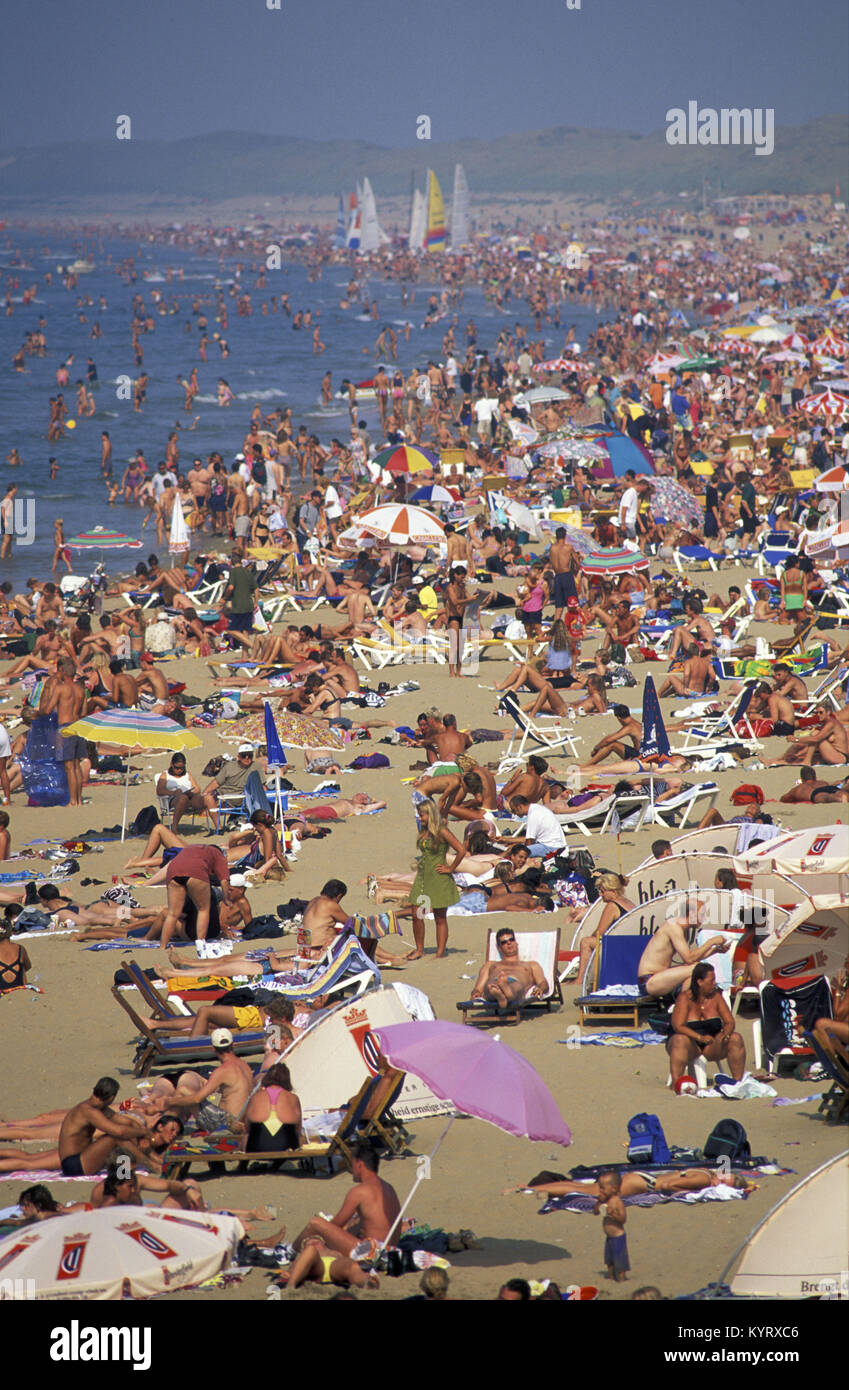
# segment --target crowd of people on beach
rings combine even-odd
[[[144,1045],[183,1038],[208,1045],[210,1068],[171,1071],[116,1108],[119,1083],[105,1074],[82,1102],[0,1125],[0,1173],[51,1170],[92,1184],[86,1200],[62,1207],[42,1181],[19,1195],[20,1221],[154,1200],[190,1211],[206,1207],[199,1184],[164,1174],[185,1135],[236,1138],[245,1155],[293,1153],[311,1142],[285,1054],[334,1009],[339,983],[422,961],[433,922],[436,960],[445,957],[456,917],[526,913],[576,933],[569,967],[585,992],[609,931],[635,908],[624,872],[592,862],[581,829],[660,827],[745,828],[748,844],[795,825],[793,807],[849,802],[849,647],[839,624],[849,613],[838,485],[821,480],[849,467],[848,297],[839,262],[836,217],[821,234],[818,257],[791,223],[771,272],[754,238],[680,240],[658,213],[651,254],[638,255],[633,226],[604,228],[605,251],[567,267],[543,238],[529,261],[488,242],[439,263],[439,290],[420,293],[421,262],[396,246],[352,267],[343,307],[369,307],[369,286],[391,278],[445,330],[440,361],[417,362],[406,334],[382,327],[371,385],[339,384],[350,410],[350,436],[321,441],[287,409],[255,405],[232,439],[237,402],[224,377],[215,396],[231,442],[203,459],[184,447],[199,388],[196,365],[182,381],[187,424],[116,472],[109,432],[102,431],[101,472],[112,504],[147,508],[158,547],[129,574],[77,576],[61,520],[56,520],[53,576],[0,585],[0,793],[0,862],[28,857],[16,810],[26,803],[77,807],[67,874],[4,874],[0,894],[0,995],[32,986],[42,932],[69,932],[77,943],[158,944],[155,974],[170,994],[204,994],[191,1014],[144,1017]],[[734,990],[763,983],[758,930],[711,919],[699,902],[668,913],[635,963],[634,988],[669,1011],[664,1058],[676,1093],[704,1060],[727,1066],[733,1084],[749,1076],[747,1047],[718,978],[723,956],[749,948]],[[316,1215],[294,1239],[249,1235],[243,1263],[285,1268],[278,1285],[378,1289],[402,1204],[380,1173],[381,1144],[357,1139],[347,1158],[354,1183],[334,1217]],[[105,893],[87,904],[73,879],[92,833],[99,782],[130,777],[139,743],[86,736],[84,721],[136,711],[198,738],[173,752],[148,789],[132,782],[137,845]],[[303,884],[301,842],[350,834],[347,821],[397,810],[393,797],[339,789],[356,744],[355,770],[392,765],[393,749],[411,756],[413,870],[382,864],[378,835],[365,842],[363,892],[375,917],[348,910],[341,878]],[[615,1283],[628,1275],[625,1198],[651,1191],[701,1191],[726,1179],[696,1165],[663,1174],[603,1170],[590,1182],[543,1178],[532,1191],[591,1195],[604,1220],[604,1269]],[[272,294],[254,246],[222,237],[217,252],[240,262],[228,288],[192,305],[200,363],[228,356],[227,313],[293,316],[286,294]],[[521,956],[521,932],[500,924],[466,1001],[499,1017],[555,995],[563,966]],[[150,298],[130,256],[115,271],[132,293],[135,413],[145,419],[144,337],[168,307],[179,269]],[[734,819],[699,803],[708,773],[736,792],[763,767],[793,768],[773,818],[750,789]],[[811,1022],[819,1046],[849,1067],[846,977],[831,990],[832,1011]],[[680,748],[650,749],[648,719],[632,707],[658,662],[657,694]],[[494,658],[492,729],[465,728],[461,680],[481,681]],[[481,284],[506,325],[489,345],[463,310],[463,285]],[[265,714],[304,751],[282,801]],[[601,321],[583,345],[562,322],[575,302],[596,307]],[[47,351],[48,318],[41,317],[12,363],[16,372]],[[560,1286],[508,1279],[499,1300],[561,1297]],[[300,253],[312,276],[346,259],[321,238]],[[197,227],[156,234],[165,246],[209,250],[209,233]],[[433,1259],[421,1278],[424,1300],[449,1297],[444,1262]],[[47,440],[61,440],[68,412],[61,390],[51,401]],[[429,703],[428,674],[451,676],[452,708]],[[98,372],[90,356],[75,413],[88,417]],[[379,1119],[394,1079],[382,1058],[384,1085],[358,1123]],[[326,330],[306,310],[295,313],[317,356]],[[411,493],[421,488],[435,540],[419,534]],[[743,895],[729,850],[715,890]],[[190,539],[165,556],[178,504]],[[92,338],[87,302],[75,275],[64,275]],[[270,899],[288,879],[303,893],[274,909]],[[257,1208],[234,1212],[248,1228],[270,1218]],[[209,696],[193,694],[192,672],[212,677]],[[240,1045],[254,1039],[263,1061],[254,1071]],[[544,338],[563,332],[560,355],[547,358]],[[677,851],[663,838],[651,845],[657,863]],[[56,388],[71,385],[70,357],[58,370]],[[380,509],[394,518],[383,530],[368,519]],[[266,934],[272,949],[242,951]],[[610,439],[630,448],[624,468]],[[580,924],[599,901],[592,932]]]

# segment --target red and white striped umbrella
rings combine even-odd
[[[823,415],[828,419],[845,419],[849,413],[849,397],[827,388],[828,389],[804,398],[799,403],[798,408],[806,413]]]
[[[794,351],[806,353],[810,345],[810,340],[804,335],[795,331],[781,340],[781,347]]]
[[[436,516],[420,507],[406,504],[391,503],[380,506],[356,518],[356,523],[369,533],[392,545],[403,546],[408,544],[439,545],[444,541],[444,527]]]
[[[577,365],[573,359],[561,357],[547,360],[534,365],[532,370],[537,373],[551,373],[561,371],[571,370]]]
[[[755,356],[761,349],[761,345],[748,339],[739,339],[731,337],[725,337],[717,342],[716,349],[727,352],[732,355]]]
[[[810,351],[817,356],[829,355],[840,358],[846,356],[849,351],[849,342],[837,336],[832,330],[828,330],[810,344]]]

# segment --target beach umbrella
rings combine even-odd
[[[806,874],[838,874],[847,884],[840,883],[839,887],[849,886],[849,826],[839,823],[790,832],[753,847],[733,861],[738,872],[748,875],[767,869],[797,878]]]
[[[526,1058],[489,1034],[461,1025],[438,1020],[382,1027],[372,1031],[375,1042],[392,1067],[419,1077],[437,1097],[451,1102],[461,1113],[482,1119],[511,1134],[537,1141],[569,1146],[572,1136],[548,1087]],[[420,1173],[382,1246],[387,1245],[430,1164]],[[432,1162],[453,1121],[453,1114],[429,1157]]]
[[[674,371],[687,359],[682,355],[675,353],[656,352],[645,364],[645,370],[652,375],[660,375]]]
[[[522,393],[522,399],[529,405],[541,404],[547,402],[565,401],[569,399],[568,393],[555,386],[542,386],[533,388]]]
[[[602,481],[614,478],[622,478],[630,468],[638,475],[653,475],[655,471],[654,459],[645,447],[637,441],[620,433],[607,433],[595,441],[606,449],[607,459],[601,459],[591,470],[595,479]]]
[[[806,357],[802,353],[788,349],[782,349],[781,351],[770,354],[764,358],[764,362],[772,363],[777,362],[791,362],[796,364],[805,363]]]
[[[583,573],[596,577],[606,577],[613,575],[648,570],[650,566],[649,559],[637,550],[632,550],[626,547],[592,549],[583,561],[581,566]]]
[[[844,466],[835,466],[819,475],[814,482],[815,489],[820,492],[840,492],[849,487],[849,472]]]
[[[172,511],[169,541],[169,554],[183,555],[188,551],[190,544],[188,529],[185,520],[181,501],[178,494],[175,498]]]
[[[369,532],[356,520],[351,526],[340,532],[337,539],[339,544],[346,548],[357,549],[374,546],[378,543],[376,537]]]
[[[703,507],[688,489],[673,478],[663,475],[649,477],[648,482],[653,491],[652,509],[654,513],[680,524],[700,524],[703,518]]]
[[[818,562],[833,564],[839,567],[849,563],[849,520],[828,528],[814,538],[808,538],[806,544],[806,553]]]
[[[830,388],[823,391],[803,398],[799,402],[797,408],[805,413],[822,415],[829,419],[842,419],[849,415],[849,397],[836,392]]]
[[[185,751],[201,747],[201,741],[197,734],[160,714],[122,708],[115,706],[100,712],[83,716],[61,730],[62,736],[76,735],[88,741],[109,746],[143,747],[150,750]],[[128,752],[123,808],[121,841],[125,839],[127,819],[130,760]]]
[[[437,505],[450,505],[460,500],[460,495],[458,488],[449,489],[439,484],[431,484],[417,489],[410,497],[410,501],[415,503],[424,502]]]
[[[90,531],[72,537],[66,542],[68,546],[78,549],[89,549],[142,548],[143,542],[111,529],[99,526]]]
[[[303,750],[344,751],[346,744],[340,731],[312,717],[286,710],[281,710],[274,721],[280,745]]]
[[[653,678],[647,674],[644,685],[642,711],[642,734],[639,752],[639,760],[650,761],[650,808],[649,819],[654,819],[654,778],[653,763],[661,757],[668,755],[670,746]]]
[[[27,1291],[25,1296],[43,1300],[118,1300],[126,1297],[144,1298],[196,1286],[235,1264],[236,1248],[246,1232],[238,1218],[220,1213],[173,1210],[144,1205],[114,1207],[59,1216],[25,1226],[0,1241],[0,1267],[5,1278]]]
[[[407,504],[387,503],[357,517],[356,524],[377,538],[392,545],[403,546],[414,544],[437,546],[444,542],[444,526],[436,516],[422,508]]]
[[[273,770],[275,783],[274,806],[283,831],[283,799],[280,786],[280,777],[281,769],[289,766],[279,738],[270,704],[266,699],[264,703],[264,725],[267,765],[269,770]]]
[[[718,1298],[720,1286],[730,1282],[731,1294],[739,1298],[800,1299],[826,1296],[847,1298],[846,1230],[849,1223],[849,1186],[846,1168],[849,1150],[843,1150],[810,1173],[777,1203],[754,1228],[729,1260],[713,1287]]]
[[[539,432],[529,424],[521,420],[511,418],[506,422],[514,440],[518,440],[521,444],[530,445],[538,441],[541,437]]]
[[[794,331],[782,338],[781,342],[781,346],[786,349],[801,353],[807,353],[810,345],[810,341],[804,334]]]
[[[840,358],[849,353],[849,342],[839,337],[828,329],[824,334],[811,342],[810,351],[816,355],[827,355]]]
[[[761,943],[759,952],[766,978],[784,982],[801,978],[837,975],[849,952],[849,896],[842,894],[816,894],[804,898],[784,921],[776,923],[771,932]]]
[[[394,474],[407,474],[425,471],[437,471],[439,467],[439,458],[430,451],[414,446],[404,444],[385,448],[374,457],[373,464]]]
[[[552,373],[560,371],[570,371],[580,365],[572,358],[568,358],[561,356],[556,358],[547,360],[534,365],[532,369],[535,373]]]

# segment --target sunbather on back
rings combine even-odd
[[[519,947],[513,929],[504,927],[496,935],[496,945],[501,959],[497,961],[487,961],[481,968],[472,992],[472,998],[486,1000],[504,1007],[527,998],[543,998],[549,993],[549,985],[538,962],[519,960]]]

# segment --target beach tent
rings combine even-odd
[[[849,1223],[849,1150],[844,1150],[812,1172],[779,1201],[753,1230],[728,1263],[717,1281],[717,1285],[729,1283],[732,1295],[747,1298],[804,1298],[841,1295],[844,1299],[849,1293],[846,1234]]]
[[[622,478],[628,469],[633,469],[637,475],[653,475],[655,471],[654,461],[648,450],[641,444],[626,435],[615,433],[601,436],[595,441],[606,448],[607,457],[591,464],[590,467],[594,480],[599,481]]]

